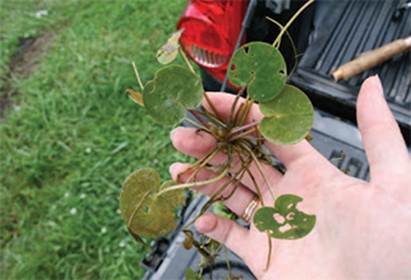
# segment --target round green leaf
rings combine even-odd
[[[316,219],[316,215],[308,215],[296,209],[297,203],[301,202],[303,198],[290,194],[286,194],[277,198],[275,202],[275,208],[271,207],[262,207],[256,211],[253,221],[257,229],[262,232],[268,232],[268,235],[273,238],[290,240],[302,238],[312,231],[315,225]]]
[[[252,42],[243,46],[236,51],[231,61],[231,67],[228,71],[229,78],[232,84],[241,87],[247,86],[248,95],[253,99],[257,101],[267,101],[273,98],[279,94],[284,86],[287,76],[286,62],[278,49],[269,44],[261,42]]]
[[[161,123],[170,125],[180,123],[185,115],[187,109],[193,109],[199,106],[203,97],[204,90],[200,78],[194,74],[188,69],[178,65],[169,65],[157,71],[153,79],[146,84],[143,91],[143,102],[149,113],[155,120]]]
[[[142,236],[149,237],[156,237],[163,236],[170,232],[176,225],[174,221],[175,216],[174,211],[175,207],[185,201],[181,191],[170,191],[158,196],[158,192],[162,189],[177,184],[172,181],[166,181],[160,188],[160,176],[154,169],[148,168],[143,168],[131,174],[125,181],[122,192],[120,196],[120,209],[124,219],[128,225],[131,231]]]
[[[272,143],[277,144],[295,144],[304,138],[310,132],[314,118],[314,112],[313,107],[309,99],[302,91],[295,87],[290,85],[285,85],[284,89],[281,91],[280,95],[269,101],[260,103],[260,110],[266,117],[260,122],[260,128],[263,136]]]

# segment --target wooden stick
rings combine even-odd
[[[332,76],[335,81],[345,80],[350,78],[356,75],[366,71],[377,65],[386,61],[406,51],[411,48],[411,36],[401,39],[396,40],[379,48],[362,53],[358,57],[351,61],[339,67],[333,71]]]

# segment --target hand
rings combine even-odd
[[[234,221],[208,213],[199,218],[196,223],[197,230],[222,243],[243,259],[257,278],[268,279],[398,279],[411,278],[411,161],[397,124],[385,101],[380,80],[376,77],[371,77],[364,82],[357,101],[357,119],[370,167],[370,183],[346,175],[335,167],[306,141],[290,146],[278,146],[266,143],[272,153],[285,164],[287,170],[284,176],[268,164],[263,166],[265,172],[274,187],[274,192],[277,197],[282,194],[296,194],[304,199],[299,205],[300,210],[317,216],[316,228],[304,238],[292,241],[273,239],[272,256],[268,270],[265,270],[268,253],[268,244],[266,234],[259,232],[252,223],[250,229],[246,229]],[[216,140],[205,132],[199,132],[194,129],[179,127],[172,132],[172,141],[177,150],[196,158],[200,158],[212,150],[216,144]],[[240,216],[256,195],[249,178],[245,176],[235,194],[225,202],[226,206]],[[210,98],[221,115],[226,118],[235,96],[218,93],[209,93]],[[267,206],[274,203],[258,171],[252,166],[253,171],[262,189],[262,195]],[[174,179],[186,168],[187,164],[175,163],[169,168]],[[261,120],[263,116],[256,105],[248,115],[248,122]],[[197,175],[197,181],[217,176],[208,169],[204,169]],[[210,195],[216,190],[217,183],[199,188],[201,192]],[[227,158],[221,153],[211,162],[216,165],[221,164]],[[179,179],[183,181],[189,175],[182,175]]]

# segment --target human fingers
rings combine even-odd
[[[217,181],[204,186],[196,187],[195,189],[210,197],[217,195],[216,198],[224,197],[223,203],[232,211],[239,216],[242,216],[247,206],[256,196],[253,192],[236,180],[227,176]],[[190,165],[189,164],[175,163],[170,166],[170,173],[175,181],[178,177],[181,182],[185,182],[192,174],[192,172],[185,172]],[[203,181],[217,177],[219,175],[203,167],[196,176],[196,181]]]
[[[171,134],[172,143],[177,150],[190,156],[198,159],[202,158],[216,147],[217,143],[214,137],[203,131],[199,131],[193,128],[181,127],[177,127]],[[257,164],[254,160],[248,168],[249,170],[242,178],[241,182],[251,190],[257,192],[255,184],[259,186],[261,192],[265,193],[268,187],[276,185],[282,177],[282,174],[272,166],[261,162]],[[243,162],[235,152],[232,158],[230,173],[233,174],[243,167]],[[209,163],[215,165],[220,165],[226,163],[228,159],[227,155],[221,151],[211,159]],[[265,173],[263,177],[261,173]]]
[[[241,258],[247,262],[248,257],[250,253],[246,246],[243,245],[247,243],[247,240],[249,231],[234,221],[216,215],[212,213],[205,213],[197,220],[195,224],[197,231],[204,234],[220,243],[224,245],[233,252]]]
[[[305,140],[293,145],[275,145],[266,141],[266,145],[273,154],[287,166],[288,170],[294,163],[299,162],[308,165],[316,164],[319,162],[325,162],[326,160],[322,155]],[[214,107],[221,117],[226,120],[229,118],[231,107],[236,96],[230,94],[214,92],[208,92],[207,94]],[[251,108],[245,121],[247,123],[257,122],[261,121],[264,116],[260,111],[258,106],[254,104]],[[206,109],[212,112],[212,110],[206,99],[203,104]],[[244,101],[242,97],[237,105],[237,110]]]
[[[379,78],[375,76],[367,79],[363,84],[360,91],[357,102],[357,118],[358,124],[363,140],[367,157],[370,165],[371,182],[378,182],[381,186],[389,191],[393,192],[401,199],[407,197],[411,202],[411,187],[406,188],[396,189],[397,184],[392,184],[393,179],[409,178],[411,167],[410,159],[398,125],[385,100],[382,86]],[[409,195],[404,196],[405,192]]]
[[[179,151],[190,156],[198,159],[202,158],[213,151],[217,145],[217,140],[210,134],[204,131],[193,128],[187,127],[178,127],[173,129],[170,136],[173,146]],[[218,164],[226,161],[228,157],[224,154],[220,153],[213,159],[214,164]]]

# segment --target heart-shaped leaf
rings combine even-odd
[[[203,97],[204,90],[200,78],[194,74],[188,69],[178,65],[169,65],[156,72],[154,79],[150,81],[145,85],[143,93],[143,101],[144,105],[147,109],[149,114],[157,121],[164,124],[176,124],[182,121],[186,113],[186,109],[193,109],[199,106]]]
[[[174,211],[176,206],[184,202],[184,197],[181,191],[177,190],[164,193],[158,196],[160,190],[176,184],[174,181],[166,181],[160,188],[160,176],[154,169],[148,168],[143,168],[131,174],[125,181],[122,192],[120,196],[120,209],[124,219],[128,224],[131,231],[142,236],[149,237],[156,237],[163,236],[170,232],[176,225],[174,221],[175,216]]]
[[[260,232],[268,232],[268,236],[279,239],[285,239],[289,240],[302,238],[308,234],[314,227],[316,220],[316,215],[308,215],[296,209],[297,203],[301,202],[303,198],[290,194],[286,194],[277,198],[275,202],[275,208],[271,207],[263,207],[257,210],[253,220],[256,227]]]
[[[287,72],[285,60],[279,51],[270,44],[259,42],[252,42],[243,46],[236,51],[231,61],[231,67],[228,71],[229,78],[232,84],[241,87],[247,86],[248,95],[253,99],[257,101],[266,101],[270,100],[279,94],[284,86],[287,76]]]
[[[313,106],[308,98],[302,91],[295,87],[290,85],[285,85],[279,96],[269,101],[260,103],[260,110],[266,117],[260,122],[260,128],[263,136],[272,143],[277,144],[293,144],[298,142],[308,134],[312,126],[314,115]]]

